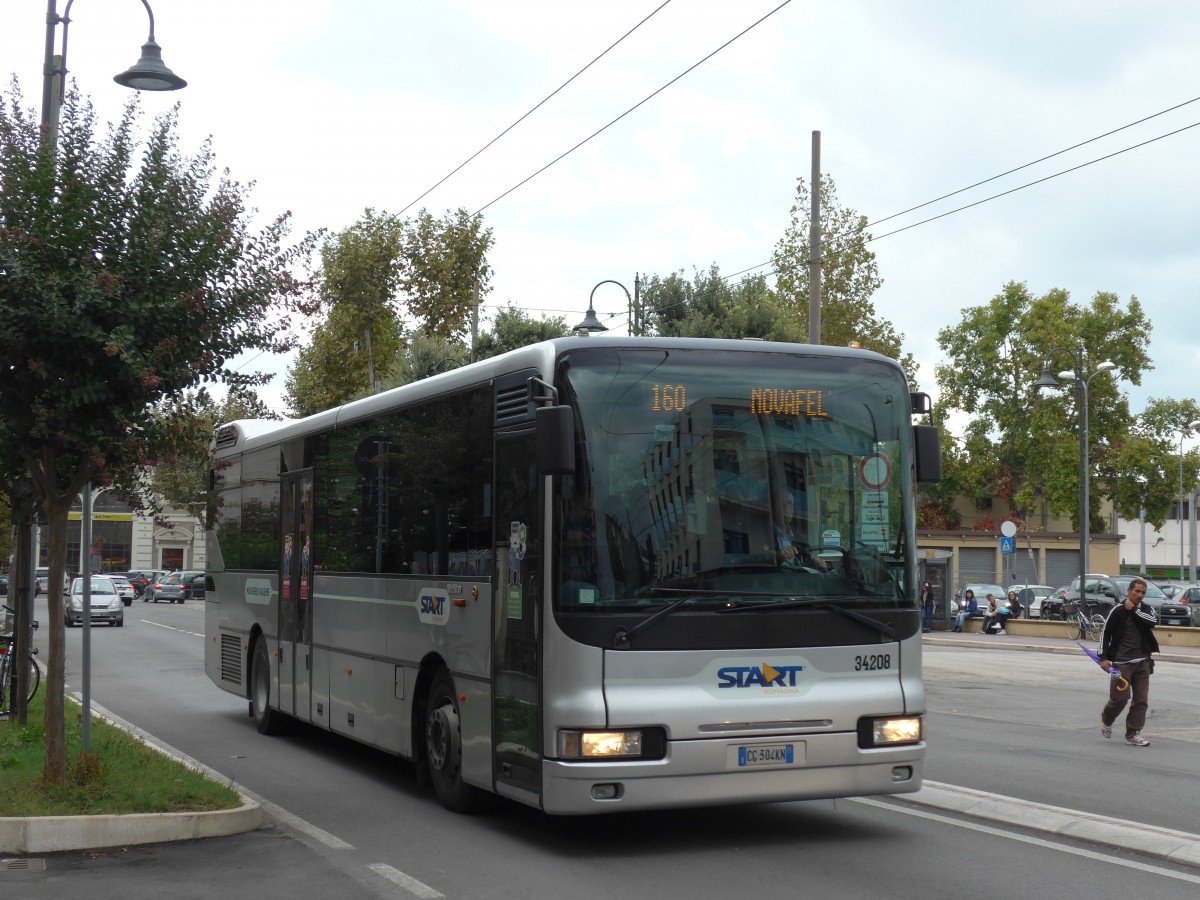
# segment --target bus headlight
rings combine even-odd
[[[616,731],[598,731],[564,730],[559,732],[559,755],[565,759],[596,759],[637,758],[643,755],[642,730]]]
[[[898,716],[894,717],[873,717],[860,719],[858,730],[859,748],[868,749],[893,745],[918,743],[923,740],[923,719],[918,716]]]

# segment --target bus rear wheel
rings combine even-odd
[[[250,693],[250,708],[258,731],[265,735],[275,735],[283,733],[287,727],[287,717],[282,713],[270,707],[270,696],[271,674],[265,638],[259,638],[255,643],[251,664]]]
[[[469,812],[479,807],[483,799],[482,791],[462,781],[462,742],[459,707],[452,678],[445,669],[440,669],[433,680],[428,697],[424,730],[426,763],[436,794],[444,807],[455,812]]]

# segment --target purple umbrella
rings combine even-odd
[[[1129,688],[1129,682],[1124,678],[1116,667],[1110,665],[1104,670],[1109,673],[1111,677],[1118,680],[1118,690],[1123,691]],[[1102,666],[1103,661],[1097,653],[1081,643],[1077,642],[1078,646],[1098,665]]]

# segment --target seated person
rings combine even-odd
[[[1012,617],[1017,619],[1022,614],[1023,608],[1016,591],[1008,591],[1008,597],[1007,608],[1009,609]]]
[[[988,634],[998,633],[1002,634],[1006,633],[1006,621],[1012,614],[1011,606],[998,604],[993,595],[988,594],[988,611],[982,632]]]
[[[964,597],[960,606],[960,611],[956,619],[956,623],[952,631],[957,632],[962,632],[964,622],[970,618],[981,617],[983,614],[980,610],[976,599],[973,590],[969,589],[965,592]]]
[[[774,491],[773,502],[773,511],[776,557],[780,565],[792,568],[802,568],[812,571],[824,572],[830,568],[829,563],[818,556],[814,549],[798,541],[794,525],[794,500],[791,490],[785,489]]]

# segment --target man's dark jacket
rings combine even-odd
[[[1157,623],[1157,617],[1154,611],[1143,603],[1139,604],[1132,612],[1126,610],[1123,601],[1110,611],[1103,628],[1100,641],[1100,655],[1102,659],[1112,662],[1121,644],[1121,640],[1125,629],[1131,623],[1141,631],[1143,648],[1149,653],[1159,652],[1159,645],[1152,629]]]

